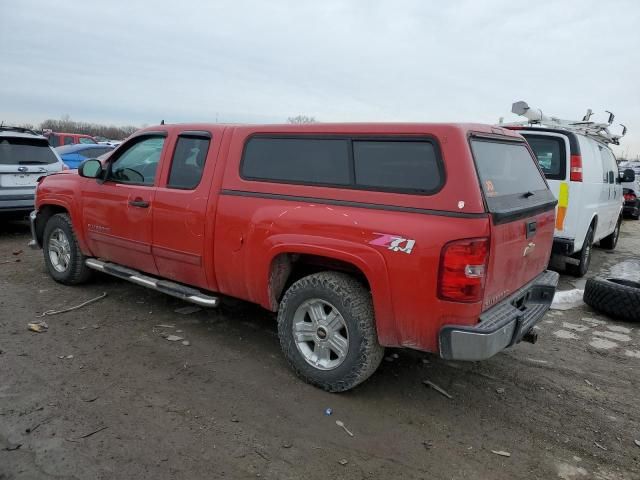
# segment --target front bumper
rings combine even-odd
[[[575,252],[574,240],[565,238],[554,237],[553,242],[552,250],[552,254],[556,255],[565,256],[569,256]]]
[[[439,336],[440,350],[440,356],[445,359],[475,361],[484,360],[509,347],[519,342],[545,314],[552,302],[559,279],[559,273],[547,270],[506,299],[481,314],[479,323],[473,326],[465,326],[447,325],[441,328]]]
[[[32,249],[38,249],[43,248],[38,240],[36,232],[36,228],[37,210],[32,210],[29,216],[32,239],[27,245]]]

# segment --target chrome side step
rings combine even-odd
[[[137,271],[114,263],[106,262],[94,258],[90,258],[85,261],[87,267],[131,282],[181,299],[204,307],[216,307],[219,303],[219,298],[204,294],[199,290],[177,283],[166,280],[155,278],[141,273]]]

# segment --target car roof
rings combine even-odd
[[[95,149],[114,148],[113,146],[104,144],[73,144],[71,145],[67,145],[56,147],[56,151],[60,154],[67,154],[90,149]]]

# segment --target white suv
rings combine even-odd
[[[34,199],[35,187],[39,178],[63,170],[65,166],[59,156],[49,144],[46,138],[30,130],[16,127],[0,126],[0,214],[27,215],[34,207]]]

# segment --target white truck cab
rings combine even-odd
[[[589,268],[592,244],[599,242],[601,248],[614,249],[617,243],[621,223],[624,198],[618,167],[609,143],[617,143],[620,136],[610,134],[606,127],[611,124],[596,124],[589,121],[590,111],[582,122],[573,122],[546,117],[539,111],[533,111],[523,102],[517,102],[511,111],[529,118],[528,124],[500,125],[507,128],[516,129],[525,137],[534,152],[552,190],[557,199],[553,260],[555,264],[563,263],[567,271],[576,276],[583,276]]]

